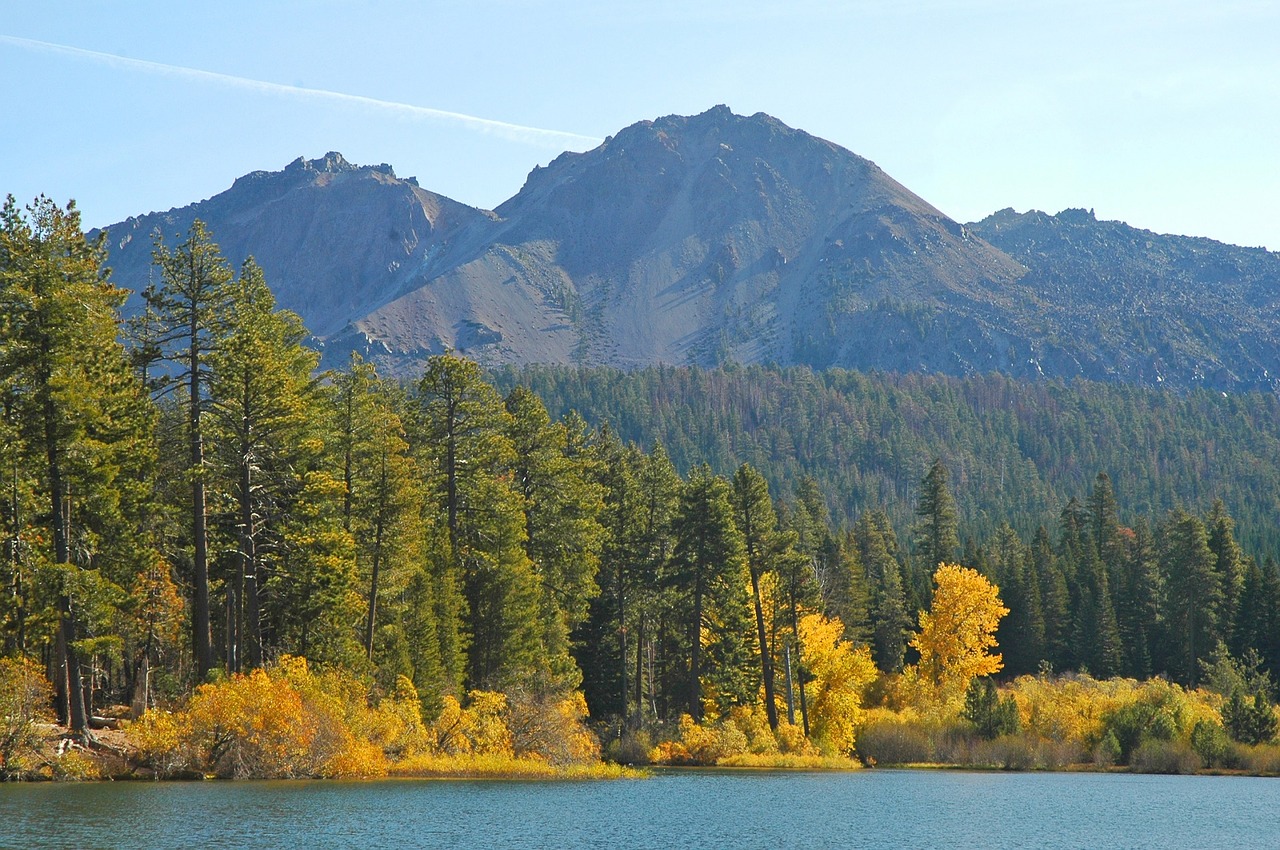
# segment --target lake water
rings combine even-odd
[[[0,848],[184,848],[553,848],[571,850],[590,848],[760,848],[1162,848],[1280,848],[1280,779],[1074,774],[1018,774],[875,770],[852,773],[676,772],[645,779],[596,782],[503,782],[437,781],[33,784],[0,786]]]

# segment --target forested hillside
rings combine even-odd
[[[1275,737],[1270,674],[1280,657],[1280,585],[1265,494],[1275,478],[1275,400],[1267,396],[1173,395],[1119,388],[753,369],[505,372],[495,386],[475,362],[449,354],[431,357],[414,382],[389,381],[356,355],[343,370],[320,373],[301,319],[277,307],[262,270],[251,260],[232,270],[200,221],[176,244],[157,243],[144,309],[126,325],[118,317],[126,293],[108,280],[101,243],[86,240],[75,211],[42,198],[24,211],[10,199],[0,216],[0,534],[0,776],[22,776],[34,720],[52,703],[75,743],[91,746],[96,713],[121,702],[136,719],[139,752],[156,775],[366,775],[416,761],[502,757],[551,764],[591,761],[600,753],[588,720],[620,761],[708,762],[733,754],[875,758],[867,709],[937,724],[963,718],[980,738],[1014,728],[1016,713],[1080,761],[1096,750],[1125,763],[1149,727],[1133,732],[1126,704],[1170,714],[1159,730],[1187,739],[1200,728],[1206,764],[1224,735],[1254,747]],[[1087,691],[1075,721],[1050,725],[1037,705],[1058,688]],[[1058,674],[1087,671],[1097,677],[1169,678],[1147,689]],[[990,675],[1020,678],[1021,702],[998,699]]]
[[[792,493],[803,478],[812,476],[837,523],[848,524],[868,508],[884,507],[899,533],[910,526],[919,481],[936,458],[946,462],[958,505],[962,538],[986,539],[1005,521],[1025,535],[1054,522],[1071,497],[1083,498],[1098,472],[1108,472],[1125,519],[1157,518],[1176,506],[1204,512],[1219,498],[1239,521],[1241,539],[1252,551],[1270,555],[1280,550],[1280,401],[1271,393],[1172,392],[1093,382],[1017,381],[995,373],[962,378],[922,374],[900,375],[800,368],[734,367],[712,371],[691,367],[655,367],[633,371],[537,366],[495,372],[498,387],[528,386],[543,400],[554,417],[574,409],[596,427],[605,423],[623,438],[650,448],[660,442],[682,472],[703,461],[723,475],[745,461],[763,471],[776,493]]]

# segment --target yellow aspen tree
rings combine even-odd
[[[946,705],[959,702],[973,677],[995,674],[1003,667],[1002,655],[990,651],[997,646],[995,635],[1000,619],[1009,613],[1000,600],[998,587],[974,570],[954,564],[942,563],[934,574],[935,589],[930,610],[919,614],[919,630],[909,644],[921,655],[914,674],[926,697]]]
[[[839,756],[851,756],[854,746],[856,729],[863,719],[862,692],[875,678],[878,672],[867,646],[856,647],[841,638],[845,627],[839,619],[825,617],[820,614],[808,614],[800,620],[799,631],[806,653],[806,665],[812,675],[810,717],[814,740],[825,754]]]

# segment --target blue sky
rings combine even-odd
[[[0,0],[0,194],[76,199],[88,226],[208,198],[245,173],[336,150],[355,163],[389,163],[424,186],[474,206],[493,207],[520,189],[528,170],[568,148],[581,149],[639,119],[700,112],[721,102],[740,113],[764,112],[862,154],[957,220],[972,220],[1004,207],[1056,211],[1075,205],[1149,229],[1280,249],[1280,48],[1280,3],[1107,0],[878,0],[765,2],[761,0],[538,2],[531,0],[468,0],[163,3]]]

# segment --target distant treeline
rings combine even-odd
[[[1107,471],[1126,521],[1142,516],[1153,522],[1175,507],[1203,513],[1219,498],[1237,521],[1241,544],[1261,556],[1280,553],[1280,399],[1269,393],[1173,392],[1082,381],[1019,382],[995,373],[962,378],[922,374],[897,375],[757,366],[714,368],[658,366],[628,372],[607,368],[532,366],[499,368],[493,375],[502,392],[517,384],[532,388],[555,418],[573,409],[593,425],[608,424],[622,439],[650,447],[660,442],[682,473],[704,461],[717,473],[728,474],[745,461],[762,471],[775,493],[791,493],[805,476],[815,480],[837,524],[846,525],[870,508],[884,508],[900,533],[911,526],[918,484],[935,458],[947,465],[960,516],[962,539],[987,540],[1006,521],[1027,538],[1041,525],[1051,526],[1071,498],[1084,498],[1098,472]]]

